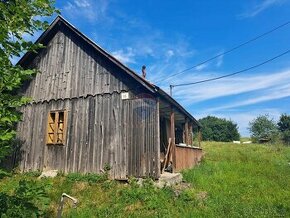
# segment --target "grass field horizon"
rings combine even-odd
[[[245,144],[238,144],[218,142],[203,142],[204,157],[199,166],[182,172],[185,184],[161,189],[153,187],[149,178],[145,183],[143,187],[139,187],[133,177],[128,183],[107,180],[95,175],[82,175],[76,174],[60,175],[55,178],[44,179],[38,180],[34,174],[15,174],[10,177],[6,177],[0,180],[0,191],[12,195],[14,189],[21,179],[32,180],[47,186],[47,192],[50,199],[49,207],[45,211],[47,217],[55,216],[61,194],[64,192],[73,196],[79,200],[79,204],[76,209],[72,208],[71,202],[65,202],[63,217],[192,217],[290,217],[290,148],[285,146],[273,145]]]

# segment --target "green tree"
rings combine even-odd
[[[32,35],[37,31],[45,29],[49,24],[41,19],[44,16],[50,16],[55,12],[57,12],[54,6],[54,1],[50,0],[1,0],[0,3],[0,160],[8,154],[11,149],[11,145],[15,135],[15,130],[17,122],[21,119],[21,115],[17,110],[17,108],[27,102],[29,100],[17,94],[18,89],[24,81],[30,78],[36,72],[33,70],[23,69],[19,66],[15,66],[12,64],[10,59],[21,56],[24,53],[29,51],[34,52],[42,46],[39,44],[35,44],[31,41],[26,39],[28,35]]]
[[[269,115],[265,114],[267,115],[260,115],[252,121],[249,124],[249,130],[254,141],[266,140],[273,141],[277,137],[278,133],[278,129],[276,123],[273,118],[270,118]]]
[[[283,142],[286,144],[290,145],[290,115],[284,114],[283,113],[280,117],[278,124],[278,128],[281,133]]]
[[[219,118],[212,116],[207,116],[207,117],[200,119],[199,120],[202,126],[202,139],[208,141],[218,141],[229,142],[235,140],[239,140],[240,136],[238,130],[238,126],[230,120],[222,119],[224,118]]]

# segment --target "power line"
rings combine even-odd
[[[171,84],[170,86],[172,90],[173,87],[184,86],[192,85],[196,84],[203,83],[211,81],[217,80],[228,77],[242,73],[256,68],[268,63],[285,55],[289,53],[290,51],[290,49],[276,56],[258,64],[244,69],[230,74],[228,74],[221,76],[208,79],[198,81],[194,82],[178,84]]]
[[[287,21],[287,22],[276,27],[266,32],[251,39],[232,48],[224,52],[220,53],[219,54],[208,59],[197,64],[193,66],[176,73],[168,76],[164,77],[156,82],[157,83],[159,83],[161,81],[163,81],[190,70],[202,65],[215,59],[219,57],[223,56],[232,52],[242,47],[263,37],[285,26],[289,24],[290,22],[290,21]]]

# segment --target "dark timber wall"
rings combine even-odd
[[[146,176],[159,177],[159,124],[158,103],[154,97],[148,100],[135,97],[146,91],[133,81],[126,73],[119,69],[85,43],[81,41],[79,37],[63,26],[47,45],[32,62],[26,65],[39,69],[40,71],[31,82],[26,84],[23,89],[24,95],[32,97],[34,103],[22,107],[23,119],[18,126],[18,137],[23,142],[21,167],[22,171],[35,170],[56,169],[66,172],[100,172],[104,167],[108,163],[112,168],[110,172],[111,177],[117,179],[125,179],[129,176]],[[48,113],[53,110],[64,110],[68,110],[67,133],[65,145],[46,145],[46,133]],[[121,100],[121,94],[124,90],[130,93],[130,100]],[[147,112],[146,119],[141,118]]]
[[[80,39],[64,27],[65,28],[59,30],[48,44],[31,63],[30,67],[37,67],[41,73],[37,74],[24,91],[25,95],[32,97],[33,100],[37,102],[46,100],[78,97],[82,97],[88,95],[93,95],[103,93],[111,93],[115,91],[119,92],[123,90],[128,90],[128,84],[131,82],[127,76],[94,50],[87,45],[79,40]]]

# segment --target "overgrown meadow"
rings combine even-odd
[[[79,203],[76,209],[72,207],[72,202],[66,200],[63,212],[63,217],[290,217],[290,148],[276,145],[248,145],[212,142],[203,142],[204,154],[203,162],[197,167],[183,172],[184,182],[174,187],[159,189],[154,187],[151,180],[147,178],[141,188],[137,183],[136,179],[132,178],[127,182],[109,181],[105,174],[101,175],[90,174],[84,175],[77,174],[59,175],[55,178],[43,179],[37,179],[40,173],[34,172],[23,174],[2,175],[0,182],[0,211],[3,217],[31,217],[36,216],[55,217],[61,195],[64,192],[78,199]]]

